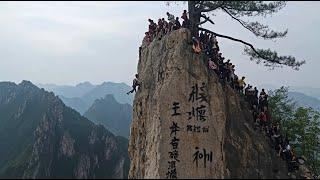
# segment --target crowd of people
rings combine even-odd
[[[156,24],[152,19],[148,19],[149,24],[147,33],[146,31],[143,39],[142,44],[148,46],[153,40],[158,39],[156,40],[161,40],[162,37],[171,32],[178,29],[183,28],[189,28],[191,23],[188,17],[188,14],[186,10],[184,10],[181,16],[181,18],[183,21],[181,25],[179,17],[176,17],[168,12],[166,13],[167,17],[166,21],[165,18],[160,18]],[[133,81],[132,90],[126,93],[129,95],[131,93],[136,92],[137,86],[138,88],[142,85],[141,84],[138,79],[138,74],[135,75],[136,78]],[[142,47],[143,46],[139,47],[139,60],[141,57],[141,53]]]
[[[257,88],[250,85],[251,84],[246,85],[244,75],[240,79],[235,73],[235,65],[231,63],[229,58],[226,62],[219,49],[218,42],[215,35],[207,32],[201,31],[198,37],[192,37],[192,41],[193,43],[192,48],[195,53],[200,54],[202,51],[206,56],[208,64],[208,69],[214,71],[218,75],[220,82],[224,85],[228,84],[232,88],[242,96],[244,97],[250,106],[248,107],[251,109],[254,121],[253,124],[254,129],[265,133],[265,134],[270,140],[271,144],[279,157],[286,161],[289,173],[293,172],[299,168],[299,164],[303,164],[305,160],[304,158],[296,156],[294,150],[291,146],[288,138],[281,134],[279,122],[273,122],[270,116],[268,105],[268,95],[263,88],[259,95],[259,92]]]
[[[305,159],[300,157],[298,158],[291,146],[288,138],[281,134],[279,122],[272,122],[269,111],[268,104],[268,96],[264,89],[261,90],[260,95],[257,88],[245,83],[245,78],[243,75],[240,79],[235,73],[235,65],[231,63],[230,59],[225,60],[220,51],[217,39],[215,35],[204,31],[200,31],[198,37],[192,37],[192,46],[193,52],[199,54],[203,52],[206,56],[205,62],[208,62],[208,70],[216,73],[219,78],[219,81],[224,85],[228,85],[245,98],[248,103],[253,116],[253,126],[255,130],[260,130],[260,132],[265,134],[269,139],[278,156],[287,162],[288,172],[293,172],[299,168],[299,164],[304,164]],[[187,11],[185,9],[181,17],[183,21],[182,25],[180,24],[179,17],[175,17],[167,11],[167,21],[163,18],[158,20],[157,24],[153,20],[149,19],[149,30],[145,34],[143,41],[143,44],[148,45],[155,39],[160,40],[163,36],[172,31],[182,28],[190,28],[190,22]],[[140,87],[141,83],[138,79],[138,73],[133,83],[133,89],[126,94],[136,92],[136,87]],[[141,51],[141,46],[139,52],[139,58]]]
[[[166,13],[167,15],[167,19],[168,21],[165,20],[165,18],[158,19],[158,21],[156,24],[152,19],[148,19],[149,23],[149,29],[146,33],[145,31],[145,36],[142,43],[148,45],[155,39],[161,40],[162,37],[167,34],[174,30],[180,29],[181,27],[184,28],[189,28],[190,22],[189,18],[188,17],[187,12],[185,9],[184,12],[182,14],[181,19],[183,19],[183,21],[182,26],[179,19],[179,17],[176,17],[168,12]]]
[[[271,143],[271,145],[274,149],[279,157],[286,161],[289,173],[293,172],[299,169],[299,163],[303,164],[305,160],[301,157],[298,158],[295,154],[294,150],[291,146],[288,137],[282,135],[280,128],[280,123],[272,121],[269,110],[268,103],[268,95],[263,88],[258,98],[258,90],[249,85],[245,89],[245,98],[250,106],[249,106],[252,112],[253,118],[253,125],[255,130],[259,130],[266,135]]]
[[[193,45],[192,47],[194,52],[198,54],[202,52],[205,54],[208,62],[208,68],[213,71],[219,76],[220,82],[224,85],[228,84],[232,88],[242,96],[243,96],[250,106],[248,107],[251,109],[254,121],[253,122],[253,126],[255,130],[259,130],[264,133],[270,140],[271,144],[279,157],[286,161],[289,173],[293,172],[299,168],[299,164],[304,164],[305,159],[301,157],[298,158],[295,154],[294,150],[291,146],[288,137],[286,137],[281,134],[279,122],[272,122],[269,111],[268,104],[268,95],[263,88],[259,95],[259,92],[257,88],[250,85],[251,84],[246,85],[244,76],[240,78],[235,74],[235,65],[231,63],[229,58],[226,62],[222,54],[219,50],[218,42],[215,36],[212,34],[204,32],[200,32],[199,37],[192,37]]]

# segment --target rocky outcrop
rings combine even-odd
[[[83,154],[80,158],[78,165],[76,169],[76,177],[79,179],[88,179],[90,167],[90,158],[88,156],[84,155]]]
[[[60,153],[65,156],[70,157],[74,155],[75,154],[74,145],[75,140],[70,136],[68,132],[66,132],[63,136],[60,143]]]
[[[142,85],[140,89],[135,96],[129,146],[129,153],[131,160],[129,178],[253,178],[287,178],[287,172],[285,164],[276,156],[274,151],[267,142],[265,137],[258,132],[254,132],[251,125],[253,121],[251,114],[247,108],[247,104],[229,87],[220,84],[216,75],[208,70],[203,55],[198,55],[192,52],[190,32],[186,29],[181,29],[171,33],[158,41],[154,41],[147,47],[143,46],[138,66],[138,71]]]

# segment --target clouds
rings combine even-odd
[[[144,33],[147,27],[146,19],[150,17],[155,18],[161,17],[163,13],[160,7],[168,7],[162,2],[146,2],[1,2],[0,15],[0,22],[3,26],[0,30],[0,48],[1,60],[0,73],[0,80],[6,80],[19,82],[23,79],[27,79],[37,83],[46,83],[73,84],[84,81],[90,81],[94,83],[100,83],[103,81],[111,81],[131,83],[131,76],[135,75],[138,55],[138,49]]]
[[[90,81],[94,83],[99,83],[106,81],[124,82],[130,84],[132,77],[136,72],[138,57],[138,49],[148,25],[147,18],[156,19],[164,17],[167,11],[179,16],[182,10],[186,8],[186,4],[180,3],[167,6],[165,2],[93,2],[0,2],[0,21],[1,25],[0,32],[0,80],[13,81],[19,82],[23,79],[27,79],[37,83],[75,84],[84,81]],[[320,18],[317,14],[320,8],[318,3],[289,2],[287,7],[272,17],[263,21],[271,24],[273,29],[282,30],[289,27],[288,38],[275,42],[267,42],[256,38],[238,25],[234,20],[218,14],[214,18],[216,25],[210,27],[221,33],[234,36],[252,42],[258,47],[277,49],[282,54],[291,54],[300,58],[307,58],[308,64],[303,67],[300,72],[295,72],[287,68],[274,70],[270,72],[265,68],[249,61],[247,56],[242,55],[243,45],[219,38],[219,44],[224,55],[236,64],[238,74],[247,76],[249,81],[253,84],[264,83],[286,83],[296,85],[312,85],[320,87],[320,81],[311,77],[310,71],[316,73],[320,63],[317,61],[319,42],[319,30]]]
[[[85,53],[90,49],[87,49],[85,42],[95,37],[112,36],[124,36],[129,34],[124,31],[118,31],[126,28],[130,21],[133,21],[133,18],[125,18],[121,17],[114,20],[119,14],[116,8],[120,6],[124,3],[111,3],[106,4],[106,2],[101,3],[95,2],[73,2],[69,3],[63,2],[44,2],[31,4],[30,2],[25,2],[21,4],[17,3],[9,4],[3,7],[5,10],[1,12],[2,14],[1,23],[6,25],[0,32],[7,37],[14,37],[18,40],[23,41],[28,43],[36,49],[42,48],[44,53],[59,54],[65,55],[79,53]]]

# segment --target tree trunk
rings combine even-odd
[[[197,12],[196,10],[197,10],[195,6],[198,2],[196,1],[188,1],[188,7],[190,23],[191,27],[190,28],[192,35],[192,36],[199,37],[198,23],[200,23],[200,18],[201,12]]]

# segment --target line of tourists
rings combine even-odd
[[[259,95],[257,87],[254,87],[249,84],[246,87],[245,78],[243,75],[240,79],[235,73],[235,65],[231,63],[229,58],[226,62],[224,57],[223,57],[219,47],[218,42],[215,35],[204,31],[200,31],[199,37],[192,37],[192,48],[194,53],[199,54],[202,52],[206,55],[208,64],[208,69],[214,71],[218,76],[220,81],[223,85],[227,84],[241,95],[244,96],[245,100],[249,103],[252,113],[254,121],[253,126],[255,130],[260,129],[261,132],[265,132],[266,136],[269,137],[270,141],[278,156],[285,160],[288,168],[289,174],[299,169],[299,164],[304,164],[305,159],[302,157],[296,157],[294,150],[291,146],[288,137],[281,135],[280,126],[279,122],[271,122],[270,112],[268,106],[268,95],[263,88]]]
[[[278,156],[285,160],[288,168],[289,174],[299,169],[299,164],[304,164],[305,158],[296,156],[294,150],[290,144],[289,139],[281,134],[279,122],[271,122],[270,112],[268,106],[268,95],[263,88],[259,95],[259,92],[257,88],[250,85],[251,84],[246,85],[244,76],[239,79],[235,72],[235,65],[231,63],[229,58],[226,62],[220,51],[216,37],[212,34],[201,31],[199,37],[192,37],[193,46],[192,46],[194,53],[200,54],[202,52],[206,55],[208,63],[208,69],[214,71],[218,76],[220,81],[223,85],[227,84],[242,96],[244,96],[245,100],[247,101],[252,112],[253,118],[254,119],[253,126],[255,130],[260,129],[261,132],[264,132],[269,139]]]
[[[281,131],[280,123],[272,121],[268,105],[268,95],[263,88],[258,98],[258,91],[255,87],[254,90],[250,84],[245,89],[245,97],[250,106],[252,112],[253,120],[253,125],[255,130],[259,130],[266,135],[271,143],[272,149],[273,147],[277,154],[282,160],[286,161],[289,173],[288,175],[293,172],[299,170],[299,164],[304,164],[305,158],[301,157],[297,157],[294,150],[290,144],[288,137],[284,136]]]
[[[290,144],[289,139],[281,134],[280,126],[279,122],[272,122],[268,105],[268,95],[263,88],[259,95],[259,92],[257,88],[245,83],[245,78],[243,75],[240,79],[235,73],[235,65],[230,62],[230,59],[225,60],[221,52],[215,35],[201,30],[198,37],[192,37],[192,46],[193,52],[197,54],[205,53],[209,71],[213,71],[218,75],[220,83],[224,85],[228,85],[245,98],[249,105],[250,110],[252,111],[253,121],[253,126],[255,130],[259,130],[266,135],[269,139],[278,156],[287,162],[287,165],[289,173],[299,169],[299,164],[304,164],[305,158],[296,156],[294,150]],[[183,20],[182,26],[180,23],[179,18],[167,12],[167,22],[164,18],[158,19],[158,23],[156,23],[152,20],[148,18],[149,24],[149,30],[145,34],[142,44],[149,45],[154,40],[160,40],[165,35],[180,28],[190,28],[190,22],[187,11],[184,10],[181,17]],[[142,86],[137,73],[133,82],[132,89],[126,94],[136,92],[136,88]],[[139,59],[141,55],[141,46],[139,52]]]

